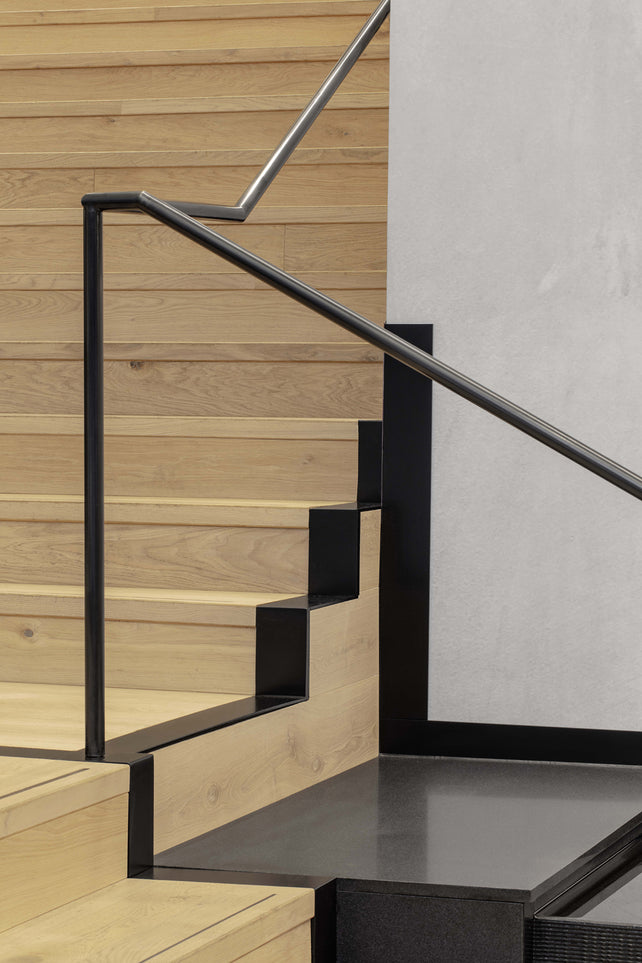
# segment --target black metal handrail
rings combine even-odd
[[[390,0],[382,0],[307,105],[259,173],[234,205],[215,205],[196,202],[171,202],[173,207],[196,218],[244,221],[248,216],[345,78],[378,31],[390,12]]]
[[[642,477],[416,347],[224,237],[171,204],[142,191],[86,195],[83,199],[84,211],[85,293],[85,441],[86,449],[85,500],[86,539],[85,547],[86,599],[86,698],[87,758],[104,757],[104,502],[103,402],[102,211],[142,211],[361,338],[422,375],[438,383],[637,498],[642,500]]]

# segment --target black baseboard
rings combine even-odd
[[[386,718],[381,721],[381,749],[382,753],[534,761],[569,762],[599,764],[637,766],[642,764],[642,732],[633,731],[448,722]]]

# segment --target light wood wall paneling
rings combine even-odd
[[[333,343],[362,345],[361,340],[276,291],[264,290],[213,291],[107,291],[105,295],[105,341],[140,346],[139,357],[146,357],[144,345],[148,343],[189,344],[239,343],[314,344]],[[0,290],[0,316],[2,320],[0,351],[7,342],[25,345],[25,351],[35,342],[82,342],[82,291]],[[328,295],[378,323],[385,321],[385,291],[376,289],[351,291],[329,290]]]
[[[252,627],[110,620],[106,624],[106,677],[108,686],[122,688],[254,694],[255,631]],[[71,685],[83,685],[84,623],[82,619],[31,615],[0,615],[0,673],[3,681]],[[0,612],[4,606],[0,595]]]
[[[378,679],[374,678],[336,689],[313,700],[253,719],[155,752],[155,803],[156,851],[161,851],[340,773],[375,757],[378,752]]]
[[[116,963],[160,957],[168,963],[190,962],[245,963],[307,963],[309,959],[309,921],[314,913],[314,894],[312,890],[161,880],[128,879],[3,934],[3,950],[9,959],[37,958],[52,963],[85,963],[89,960],[112,960]],[[277,949],[296,947],[296,955],[275,956],[270,949],[274,940]],[[302,933],[308,933],[308,950],[306,955],[301,938]]]
[[[21,117],[3,117],[2,122],[3,133],[13,152],[48,151],[79,152],[89,143],[94,151],[216,150],[232,147],[244,149],[274,149],[296,120],[300,111],[264,111],[231,113],[161,113],[133,115]],[[352,109],[323,111],[302,142],[304,148],[330,148],[376,144],[383,147],[387,142],[387,109]],[[229,198],[231,204],[237,198]]]
[[[157,415],[261,417],[379,418],[381,413],[382,373],[380,364],[339,364],[316,362],[258,363],[214,362],[171,362],[134,360],[130,362],[105,361],[105,411],[114,415]],[[0,408],[8,413],[78,414],[82,411],[82,371],[80,362],[3,360],[0,364]]]
[[[264,441],[252,439],[201,438],[196,445],[193,438],[115,437],[106,438],[106,489],[108,494],[153,497],[301,498],[325,502],[354,500],[356,490],[357,447],[355,442],[268,439]],[[33,436],[29,444],[19,435],[4,435],[2,439],[3,457],[0,463],[0,491],[49,494],[79,494],[82,490],[82,441],[80,437]]]
[[[372,11],[372,5],[366,0],[305,0],[295,3],[290,0],[257,2],[249,3],[242,1],[210,4],[196,3],[192,0],[166,0],[162,3],[139,4],[115,4],[111,7],[101,6],[87,9],[76,3],[69,3],[65,9],[52,9],[47,6],[34,9],[34,0],[28,0],[28,5],[12,4],[11,10],[0,13],[0,25],[40,25],[44,24],[132,22],[181,21],[212,19],[228,19],[268,17],[361,15],[367,17]]]
[[[339,205],[385,204],[387,191],[387,169],[384,164],[314,165],[286,166],[268,189],[254,213],[258,213],[263,206],[341,204]],[[98,169],[95,173],[96,191],[110,191],[122,189],[122,185],[135,180],[145,184],[146,189],[162,197],[203,201],[234,202],[258,174],[260,168],[244,167],[222,167],[208,173],[190,168],[147,168],[134,171],[128,168],[114,169]],[[11,207],[32,206],[18,203],[19,196],[15,187]],[[40,177],[46,177],[46,172],[38,172]]]
[[[386,225],[374,224],[364,224],[352,227],[345,225],[285,225],[285,270],[296,275],[300,272],[314,267],[318,270],[336,270],[349,265],[352,270],[378,271],[386,269]]]
[[[307,581],[308,530],[238,527],[152,525],[154,526],[110,524],[105,530],[106,578],[108,583],[118,586],[273,592],[296,595],[305,593]],[[84,528],[80,523],[2,521],[0,525],[0,580],[52,584],[73,584],[82,582],[84,567]]]
[[[40,67],[33,70],[0,70],[0,92],[3,101],[48,102],[52,100],[70,101],[78,98],[99,100],[116,99],[139,99],[144,91],[158,98],[198,98],[213,90],[221,96],[288,94],[294,92],[305,92],[311,97],[331,69],[326,60],[304,61],[227,64],[212,63],[140,66],[57,68]],[[345,92],[388,90],[388,61],[362,59],[357,62],[340,88]],[[61,0],[53,0],[59,6]],[[67,9],[71,0],[66,0]]]
[[[118,151],[46,152],[0,153],[0,169],[81,169],[164,166],[175,167],[216,168],[220,166],[240,166],[265,165],[272,153],[272,148],[246,149],[233,147],[228,149],[210,150]],[[297,148],[288,161],[289,165],[348,164],[387,163],[387,148],[379,146],[367,147]],[[144,185],[130,185],[125,189],[141,189]]]
[[[112,272],[105,279],[105,291],[232,291],[265,290],[265,285],[247,273],[229,273],[214,274],[201,272],[190,274],[173,272],[161,273],[122,273]],[[299,275],[301,280],[323,291],[340,290],[343,298],[349,297],[351,292],[359,289],[385,291],[386,271],[318,271],[310,270]],[[30,272],[24,273],[0,272],[0,290],[23,291],[82,291],[82,272]]]
[[[6,930],[61,905],[68,903],[125,877],[127,872],[127,842],[128,794],[123,794],[62,816],[0,840],[0,856],[5,884],[0,905],[0,930]],[[2,935],[2,953],[7,952],[6,936]]]
[[[105,230],[105,268],[107,272],[169,271],[190,273],[195,272],[230,273],[230,266],[218,256],[161,225],[141,223],[141,227],[108,225]],[[0,228],[0,242],[6,255],[3,259],[5,268],[9,271],[36,273],[46,265],[48,272],[78,271],[82,269],[82,234],[76,227],[52,226],[41,228],[34,226],[14,226]],[[282,267],[283,228],[276,226],[226,225],[219,226],[218,232]]]

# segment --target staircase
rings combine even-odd
[[[381,362],[378,352],[145,217],[106,215],[106,301],[107,752],[122,774],[153,749],[155,850],[160,851],[368,760],[377,754],[378,419],[381,415]],[[1,180],[0,365],[0,739],[3,776],[40,783],[40,768],[62,767],[60,779],[80,768],[94,779],[110,768],[83,762],[82,239],[80,198],[85,192],[143,188],[165,195],[229,204],[247,186],[372,11],[371,0],[247,3],[120,3],[88,9],[83,3],[6,0],[0,6]],[[379,322],[384,318],[387,101],[387,38],[384,26],[246,225],[221,224],[221,232]],[[170,948],[207,929],[200,949],[222,961],[309,960],[310,891],[230,886],[126,879],[132,839],[115,875],[67,894],[51,907],[24,893],[3,937],[0,960],[28,952],[45,959],[85,960],[104,950],[121,959],[114,932],[103,946],[87,923],[125,914],[121,938],[144,954],[186,959]],[[129,802],[121,811],[121,836],[146,819]],[[182,929],[162,929],[176,902],[189,908]],[[49,827],[53,794],[47,792],[40,819]],[[212,919],[235,918],[214,934]],[[147,918],[146,931],[138,935],[136,916]]]

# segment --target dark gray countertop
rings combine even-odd
[[[435,892],[484,890],[487,898],[530,899],[547,890],[552,880],[590,863],[589,853],[642,823],[642,770],[623,767],[384,756],[161,854],[155,860],[161,866],[315,876],[433,886]]]

